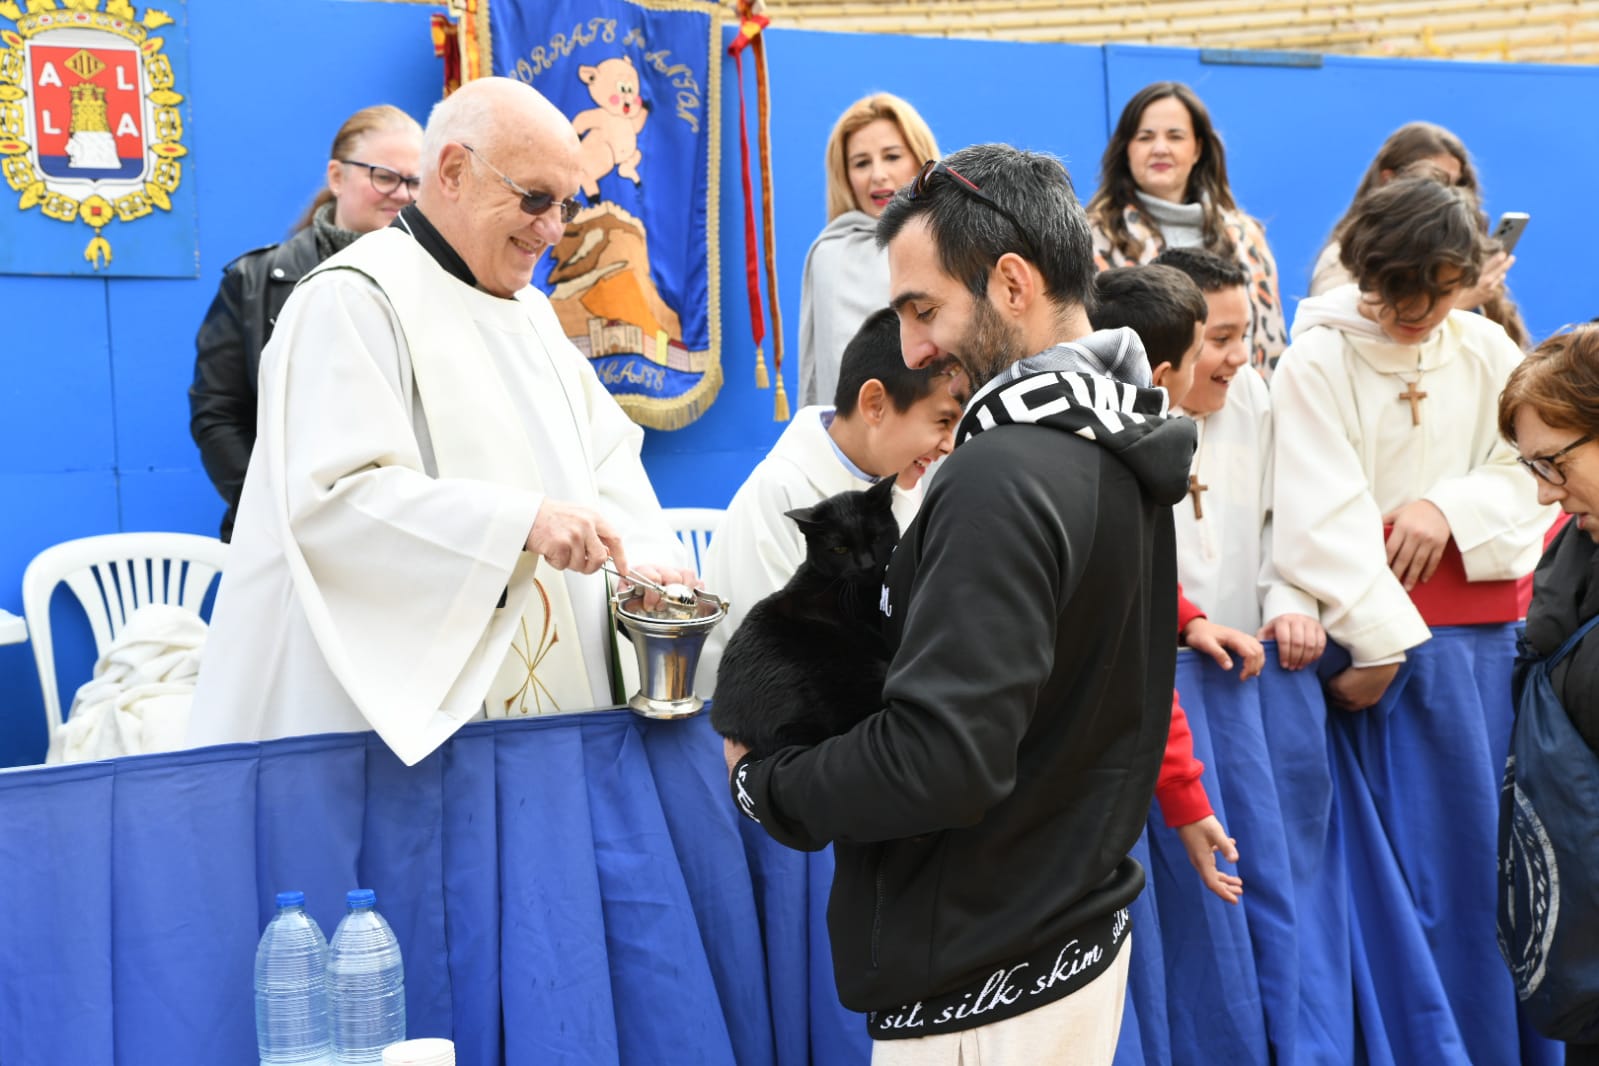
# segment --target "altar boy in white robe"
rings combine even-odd
[[[1404,1049],[1401,1060],[1459,1063],[1516,1062],[1517,1000],[1492,938],[1500,785],[1513,719],[1507,684],[1513,646],[1505,625],[1521,614],[1516,580],[1532,572],[1553,513],[1538,504],[1535,483],[1517,468],[1517,452],[1496,435],[1497,398],[1523,353],[1491,319],[1452,309],[1456,291],[1475,282],[1488,252],[1469,193],[1427,178],[1400,178],[1362,197],[1342,241],[1341,260],[1357,282],[1303,302],[1271,384],[1276,430],[1273,553],[1282,576],[1318,599],[1329,638],[1348,652],[1352,664],[1327,679],[1327,724],[1337,818],[1382,841],[1382,847],[1346,850],[1349,927],[1383,932],[1348,951],[1352,978],[1386,1045]],[[1424,662],[1405,668],[1406,655],[1443,626],[1451,630]],[[1528,1050],[1521,1062],[1548,1061]]]
[[[1469,196],[1425,177],[1389,182],[1358,205],[1340,255],[1357,283],[1302,302],[1271,388],[1276,414],[1274,560],[1284,579],[1317,598],[1329,637],[1349,651],[1353,663],[1329,681],[1331,699],[1347,710],[1365,709],[1380,701],[1410,649],[1430,638],[1429,626],[1413,598],[1428,594],[1427,583],[1456,550],[1474,602],[1504,601],[1507,618],[1469,617],[1473,621],[1514,621],[1514,582],[1534,569],[1553,512],[1537,503],[1535,487],[1516,466],[1516,452],[1495,433],[1497,396],[1522,353],[1498,325],[1480,315],[1452,310],[1452,294],[1475,281],[1487,252]]]
[[[435,107],[424,134],[421,189],[391,227],[367,235],[308,275],[291,297],[262,361],[259,430],[195,697],[189,739],[194,745],[373,728],[406,764],[418,762],[473,717],[538,714],[606,707],[624,697],[602,563],[664,581],[693,581],[640,462],[641,431],[629,421],[567,338],[544,295],[528,288],[535,262],[562,235],[580,182],[579,144],[570,122],[535,90],[509,78],[472,81]]]
[[[703,575],[709,589],[731,600],[726,619],[708,636],[696,675],[696,689],[702,697],[712,697],[721,654],[743,617],[761,599],[785,586],[806,557],[805,538],[786,512],[810,506],[840,492],[863,490],[881,478],[895,477],[893,512],[902,531],[920,508],[926,471],[952,449],[965,398],[965,380],[952,361],[914,370],[903,362],[898,315],[886,307],[867,317],[842,354],[833,404],[801,408],[775,445],[735,494],[705,558]]]
[[[1165,250],[1155,263],[1182,271],[1199,288],[1207,304],[1202,346],[1194,365],[1192,383],[1176,406],[1197,423],[1198,444],[1191,468],[1189,499],[1174,508],[1179,578],[1187,596],[1215,621],[1276,642],[1280,666],[1297,671],[1317,659],[1325,647],[1325,633],[1319,621],[1317,600],[1281,579],[1271,556],[1271,463],[1273,423],[1269,391],[1264,379],[1249,363],[1250,306],[1247,271],[1236,261],[1200,248],[1178,248]]]

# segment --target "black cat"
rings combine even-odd
[[[879,708],[889,654],[881,627],[880,602],[885,568],[900,535],[892,510],[894,478],[888,477],[867,490],[839,493],[808,508],[786,512],[798,525],[806,540],[806,557],[787,584],[752,607],[727,644],[720,664],[711,712],[712,726],[722,735],[744,744],[759,758],[791,745],[809,746],[846,731]]]

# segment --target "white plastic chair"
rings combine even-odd
[[[704,560],[711,538],[719,527],[725,513],[722,509],[702,508],[664,508],[664,514],[679,539],[692,554],[696,572],[703,573]]]
[[[56,586],[66,582],[87,614],[94,635],[96,659],[104,652],[137,609],[150,604],[176,605],[198,614],[211,584],[223,566],[227,545],[215,538],[190,534],[149,532],[108,534],[66,541],[41,551],[27,566],[22,581],[24,615],[31,637],[47,720],[47,740],[62,724],[50,625],[50,602]]]

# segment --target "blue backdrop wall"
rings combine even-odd
[[[770,33],[778,258],[785,337],[795,344],[803,256],[825,219],[822,147],[838,112],[868,91],[891,90],[909,98],[931,123],[944,150],[991,139],[1052,152],[1065,159],[1084,198],[1091,194],[1108,128],[1126,99],[1149,80],[1186,80],[1204,97],[1227,144],[1234,189],[1241,203],[1266,223],[1291,311],[1324,236],[1382,137],[1402,122],[1426,118],[1454,128],[1477,155],[1490,211],[1523,210],[1533,215],[1510,280],[1536,335],[1599,313],[1599,287],[1580,249],[1599,246],[1599,212],[1583,209],[1582,178],[1599,171],[1599,142],[1576,133],[1599,108],[1599,69],[1330,58],[1316,69],[1208,64],[1195,51],[853,36],[775,30]],[[424,120],[442,80],[428,35],[429,4],[347,0],[276,0],[267,19],[259,7],[222,0],[188,0],[187,172],[197,191],[199,278],[169,280],[0,277],[0,607],[19,613],[21,572],[37,550],[63,539],[119,530],[171,529],[214,534],[221,509],[188,435],[186,389],[192,372],[193,336],[226,262],[246,249],[281,238],[318,187],[331,135],[346,114],[376,101],[392,102]],[[648,434],[645,459],[667,506],[721,506],[778,435],[770,391],[756,391],[743,277],[735,89],[729,68],[723,102],[722,269],[725,386],[713,409],[686,430]],[[0,766],[35,761],[44,753],[43,717],[31,653],[26,645],[0,647]],[[56,605],[64,706],[91,666],[90,644],[61,596]],[[783,371],[793,393],[793,356]]]

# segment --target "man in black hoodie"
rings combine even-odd
[[[1191,422],[1165,417],[1165,392],[1151,388],[1143,348],[1131,330],[1091,333],[1086,312],[1094,273],[1087,220],[1058,159],[987,144],[930,163],[879,219],[906,361],[914,367],[951,355],[963,366],[974,390],[952,453],[891,560],[881,607],[893,655],[880,710],[846,735],[756,761],[729,745],[734,800],[777,841],[805,850],[835,843],[836,870],[828,917],[841,1002],[868,1013],[876,1063],[953,1063],[975,1052],[985,1064],[1109,1063],[1115,1050],[1127,973],[1128,905],[1143,887],[1143,871],[1128,855],[1146,819],[1167,733],[1175,665],[1176,583],[1171,506],[1183,497],[1195,439]]]

